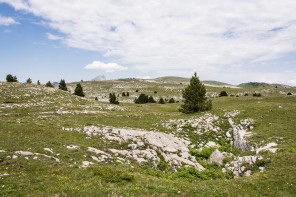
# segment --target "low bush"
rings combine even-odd
[[[219,95],[219,97],[226,96],[228,96],[227,92],[225,91],[221,91]]]
[[[165,102],[163,98],[160,98],[158,102],[160,104],[165,104]]]
[[[261,93],[254,93],[253,96],[256,97],[261,97],[262,96]]]
[[[172,97],[169,101],[169,103],[175,103],[174,97],[173,99]]]
[[[93,175],[96,176],[100,176],[102,179],[103,180],[107,182],[113,182],[113,183],[125,181],[132,181],[134,180],[134,176],[131,174],[120,168],[112,166],[96,166],[98,167],[93,167],[89,169],[93,171]]]

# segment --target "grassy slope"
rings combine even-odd
[[[123,91],[130,91],[134,97],[143,92],[147,94],[154,95],[153,91],[158,90],[157,96],[169,98],[174,95],[180,96],[184,85],[176,84],[169,84],[164,86],[178,87],[180,89],[163,89],[164,85],[138,80],[124,80],[120,81],[94,82],[83,82],[82,85],[90,99],[81,99],[61,91],[52,92],[43,87],[25,84],[1,84],[0,108],[0,149],[8,152],[0,154],[0,174],[8,173],[10,175],[0,177],[0,195],[15,196],[52,196],[56,195],[65,196],[100,196],[109,195],[118,196],[122,195],[127,196],[236,196],[294,196],[296,192],[295,186],[296,180],[296,135],[295,131],[296,109],[296,97],[279,94],[280,91],[291,92],[296,92],[296,89],[272,89],[268,91],[264,89],[227,89],[211,87],[206,88],[211,92],[219,92],[223,90],[233,94],[259,91],[272,93],[263,93],[263,97],[257,98],[250,96],[213,98],[213,109],[210,113],[221,114],[225,111],[240,110],[241,112],[238,119],[252,117],[255,121],[253,142],[259,142],[263,140],[267,142],[275,141],[277,137],[284,137],[278,142],[281,149],[278,153],[270,155],[271,163],[266,166],[266,171],[262,173],[257,173],[247,178],[224,180],[208,180],[191,183],[180,179],[174,180],[163,177],[147,175],[140,166],[135,165],[135,168],[117,164],[115,168],[106,164],[91,168],[78,168],[82,161],[86,160],[84,154],[88,159],[91,154],[85,150],[90,146],[105,150],[110,147],[119,148],[116,144],[109,143],[99,138],[86,139],[85,134],[74,131],[63,131],[61,127],[72,128],[82,127],[86,125],[107,125],[117,127],[126,127],[148,129],[158,129],[153,125],[163,120],[185,118],[201,115],[199,113],[187,115],[178,112],[179,103],[162,105],[156,104],[138,105],[126,103],[119,104],[128,111],[124,111],[97,110],[104,103],[94,101],[94,96],[113,91],[119,94]],[[40,160],[26,160],[23,156],[16,159],[6,158],[19,150],[35,152],[53,155],[60,153],[57,157],[62,161],[58,163],[51,159],[40,157]],[[56,113],[59,108],[68,111],[96,110],[103,113],[89,114],[60,114]],[[80,145],[80,150],[69,150],[64,147],[71,144]],[[42,148],[52,148],[55,154],[48,153]],[[118,179],[110,181],[110,176],[118,173]],[[10,108],[14,103],[22,106]],[[134,180],[128,181],[130,175],[134,176]],[[68,84],[70,88],[76,84]],[[117,85],[124,83],[122,87]],[[70,163],[74,167],[69,167]],[[137,94],[136,89],[140,90]]]

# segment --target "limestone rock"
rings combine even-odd
[[[226,156],[227,158],[227,153],[223,152],[222,154],[217,148],[210,156],[209,161],[211,163],[215,163],[219,165],[219,166],[223,164],[223,161]]]

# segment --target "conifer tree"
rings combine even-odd
[[[37,85],[41,85],[40,81],[38,79],[37,84]]]
[[[156,102],[152,96],[151,95],[148,99],[148,103],[156,103]]]
[[[60,83],[59,84],[59,89],[64,90],[62,91],[67,91],[67,89],[66,85],[65,80],[61,79]]]
[[[31,78],[28,78],[26,82],[27,83],[31,84],[32,82]]]
[[[210,99],[209,102],[206,97],[206,90],[205,86],[201,83],[195,72],[190,81],[190,83],[183,91],[183,97],[185,100],[183,105],[181,106],[180,111],[184,113],[190,113],[194,112],[210,110],[212,108],[212,104]]]
[[[160,104],[165,104],[165,102],[163,98],[159,98],[161,99],[157,102]]]
[[[6,77],[6,81],[9,82],[18,82],[17,77],[15,76],[10,75],[12,74],[8,74]]]
[[[47,87],[52,87],[53,88],[54,87],[50,81],[49,81],[44,85]]]
[[[85,95],[83,91],[83,89],[80,83],[78,83],[74,91],[74,95],[81,96],[79,97],[84,97]]]
[[[115,93],[110,93],[109,96],[109,100],[110,104],[119,104],[119,103],[116,97]]]

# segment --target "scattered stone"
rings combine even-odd
[[[220,147],[220,145],[215,143],[216,142],[210,141],[203,147],[208,147],[206,148],[213,147]]]
[[[277,148],[270,148],[278,145],[278,144],[273,142],[271,143],[270,143],[264,146],[265,147],[261,147],[257,149],[256,150],[256,154],[257,154],[262,151],[268,151],[272,153],[274,153],[279,149]]]
[[[49,148],[44,148],[44,150],[49,152],[53,153],[53,150]]]
[[[27,151],[17,151],[14,153],[19,154],[25,156],[29,156],[34,155],[34,153]]]
[[[82,164],[83,165],[81,167],[85,168],[91,166],[89,165],[94,165],[95,163],[87,161],[83,161]]]
[[[84,131],[87,135],[92,136],[101,135],[107,139],[117,141],[120,143],[125,142],[129,140],[135,142],[129,146],[130,150],[120,150],[110,149],[111,152],[120,154],[133,159],[140,163],[143,162],[148,162],[149,159],[155,162],[155,163],[160,161],[157,155],[156,151],[159,151],[164,157],[166,162],[168,162],[177,167],[180,167],[184,165],[188,165],[196,167],[199,170],[204,170],[204,167],[199,164],[189,153],[188,147],[191,142],[187,140],[176,137],[172,134],[168,134],[160,132],[152,132],[141,130],[123,129],[119,129],[108,127],[101,128],[92,126],[84,127]],[[144,150],[136,150],[138,144],[142,145],[146,145],[151,148]],[[95,151],[90,146],[89,151]],[[107,154],[98,150],[100,154]],[[176,153],[181,153],[180,157]]]
[[[244,177],[247,177],[251,175],[252,173],[252,171],[251,170],[247,170],[244,174]]]
[[[225,152],[221,153],[217,148],[210,156],[209,158],[209,162],[211,163],[215,163],[219,165],[220,167],[223,163],[224,158],[228,157],[227,156],[227,153]]]
[[[1,150],[0,150],[0,154],[2,152],[3,153],[7,151]]]
[[[70,146],[66,146],[66,148],[71,150],[74,149],[79,149],[81,147],[74,145],[68,145]]]

